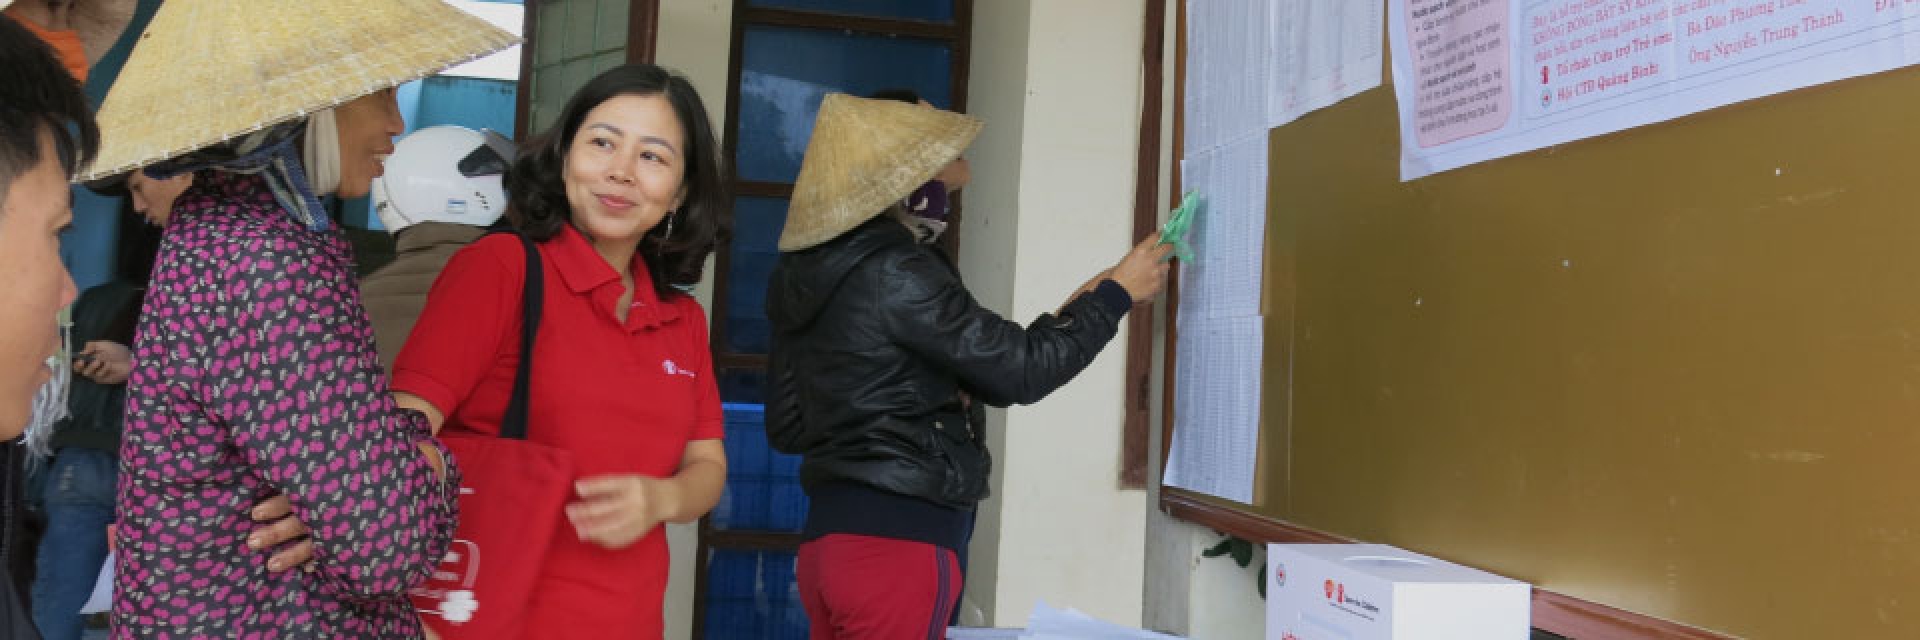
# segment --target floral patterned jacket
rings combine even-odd
[[[449,543],[456,523],[458,472],[420,414],[395,408],[376,358],[371,327],[362,309],[350,246],[338,232],[314,232],[292,221],[260,177],[204,170],[178,202],[163,240],[135,342],[135,368],[130,377],[120,485],[114,636],[120,638],[418,638],[421,627],[405,592],[424,580]],[[269,552],[249,550],[250,507],[277,493],[288,495],[298,517],[311,527],[316,556],[309,570],[268,572]],[[418,445],[431,442],[448,462],[446,479],[437,478]]]

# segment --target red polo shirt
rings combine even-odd
[[[544,307],[531,377],[529,440],[571,450],[583,477],[610,474],[673,475],[689,441],[723,437],[723,416],[712,369],[705,313],[691,297],[677,293],[662,301],[651,286],[647,268],[637,254],[631,265],[638,286],[625,323],[613,311],[623,291],[619,276],[581,234],[570,227],[540,246],[545,277]],[[509,398],[520,355],[520,310],[526,263],[522,246],[516,238],[496,233],[456,253],[433,285],[427,304],[395,364],[393,388],[419,396],[448,415],[443,430],[496,435]],[[612,551],[582,541],[562,517],[531,607],[530,638],[659,638],[663,632],[661,613],[669,567],[668,546],[661,527],[626,549]]]

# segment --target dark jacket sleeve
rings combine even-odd
[[[953,373],[978,400],[997,406],[1034,403],[1071,380],[1091,362],[1116,333],[1127,306],[1108,303],[1109,296],[1083,295],[1068,303],[1059,316],[1044,314],[1024,328],[979,305],[948,266],[923,252],[890,255],[876,275],[889,303],[884,310],[889,333],[897,344]]]
[[[802,419],[797,379],[788,350],[784,348],[779,340],[770,351],[765,414],[765,429],[770,443],[775,450],[785,453],[796,454],[804,453],[807,447],[804,439],[805,431]]]
[[[76,445],[117,452],[125,411],[125,383],[110,385],[99,384],[83,376],[73,375],[68,394],[68,417],[60,422],[51,438],[52,449]],[[110,341],[132,348],[132,335],[141,302],[139,289],[125,282],[113,281],[89,289],[80,295],[73,308],[72,347],[76,352],[91,341]]]

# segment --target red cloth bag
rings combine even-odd
[[[462,469],[464,478],[459,497],[460,521],[448,552],[426,583],[409,593],[423,620],[444,640],[508,640],[524,637],[526,609],[564,507],[571,496],[576,472],[572,453],[553,447],[527,442],[529,377],[541,311],[543,277],[539,253],[530,239],[520,235],[527,257],[526,287],[523,291],[521,354],[512,395],[498,437],[449,435],[442,438]]]

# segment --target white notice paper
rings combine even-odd
[[[1267,125],[1273,127],[1284,125],[1311,111],[1322,108],[1381,84],[1384,49],[1384,15],[1382,2],[1345,0],[1289,0],[1268,2],[1270,81]]]
[[[1187,157],[1256,133],[1265,136],[1271,60],[1267,46],[1269,37],[1267,0],[1209,0],[1188,3],[1188,50],[1185,89],[1185,153]]]
[[[1175,402],[1175,429],[1164,480],[1171,485],[1251,505],[1252,501],[1259,428],[1264,322],[1260,316],[1233,318],[1183,318],[1179,323]]]
[[[1351,76],[1348,66],[1371,50],[1372,83],[1378,84],[1378,9],[1357,10],[1341,0],[1306,0],[1283,7],[1272,0],[1212,0],[1189,3],[1183,189],[1200,193],[1202,203],[1188,235],[1196,259],[1180,266],[1175,412],[1177,433],[1169,450],[1165,483],[1245,503],[1252,499],[1261,381],[1261,300],[1265,238],[1268,125],[1281,86],[1292,92],[1286,107],[1301,111],[1338,100],[1344,90],[1359,91],[1366,75]],[[1279,16],[1314,23],[1308,33],[1288,33],[1284,54],[1275,48]],[[1360,31],[1370,12],[1376,26],[1363,42],[1344,42],[1344,33]],[[1302,66],[1298,73],[1282,77],[1277,66]]]
[[[1201,193],[1202,203],[1189,234],[1196,260],[1180,266],[1180,323],[1191,317],[1215,318],[1253,316],[1261,313],[1267,190],[1267,142],[1264,134],[1239,139],[1224,146],[1188,157],[1183,163],[1183,186]]]
[[[1499,157],[1674,118],[1728,104],[1920,62],[1920,0],[1388,0],[1389,36],[1403,147],[1402,179],[1411,179]]]

